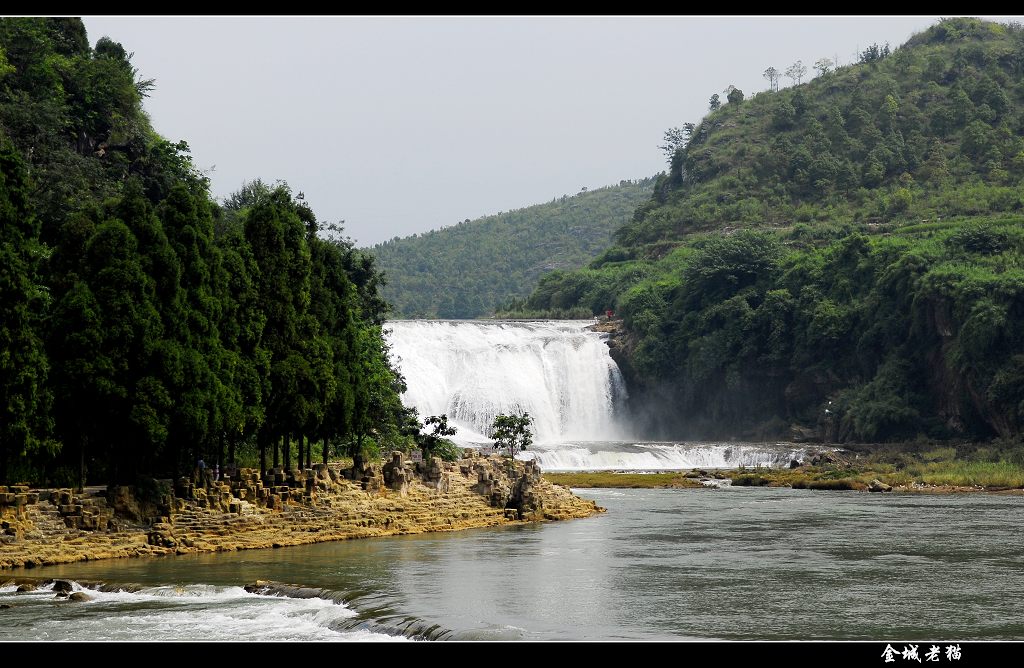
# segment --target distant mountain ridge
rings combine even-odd
[[[574,269],[585,265],[610,242],[613,231],[626,222],[638,205],[649,198],[654,182],[652,177],[635,181],[625,180],[616,185],[564,196],[545,203],[462,222],[452,226],[378,244],[366,250],[374,256],[387,281],[381,293],[394,307],[394,316],[406,318],[471,318],[489,315],[512,298],[526,297],[543,273],[559,269]]]

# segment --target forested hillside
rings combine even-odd
[[[614,307],[626,327],[614,350],[630,379],[635,405],[646,405],[664,433],[687,436],[788,437],[798,433],[838,441],[970,437],[1018,437],[1024,424],[1024,37],[1021,25],[1001,25],[973,19],[947,19],[893,50],[875,45],[864,51],[858,64],[833,70],[824,59],[813,81],[748,97],[738,90],[699,123],[666,132],[671,168],[655,185],[654,194],[616,234],[615,243],[586,269],[546,275],[526,304],[530,310],[583,307],[594,314]]]
[[[380,277],[370,257],[325,233],[310,207],[282,185],[269,187],[256,180],[221,206],[211,198],[206,178],[193,167],[185,141],[169,142],[154,131],[141,103],[155,82],[140,78],[123,46],[105,37],[92,46],[79,19],[1,18],[0,23],[0,483],[21,480],[61,484],[135,481],[137,474],[168,475],[191,470],[198,457],[222,464],[243,452],[289,462],[293,440],[307,460],[314,440],[325,459],[330,445],[355,456],[370,438],[384,438],[405,419],[397,393],[402,382],[389,366],[381,334],[385,305],[376,291]]]
[[[559,198],[551,202],[460,223],[450,227],[383,243],[368,249],[376,258],[387,279],[382,294],[393,304],[397,318],[470,318],[488,315],[514,298],[525,298],[543,273],[558,269],[574,269],[584,266],[609,244],[612,234],[650,194],[654,178],[637,181],[624,181],[617,185]]]

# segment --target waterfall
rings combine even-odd
[[[444,414],[458,430],[455,440],[464,444],[485,442],[495,415],[526,410],[534,419],[533,431],[536,444],[570,441],[608,441],[623,438],[622,430],[615,417],[626,393],[619,369],[609,355],[604,334],[588,331],[589,321],[390,321],[386,326],[392,357],[407,382],[404,404],[417,408],[421,417]]]

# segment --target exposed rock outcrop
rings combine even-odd
[[[7,524],[0,539],[0,569],[109,558],[247,549],[386,535],[458,530],[526,520],[552,520],[585,517],[604,510],[561,487],[544,481],[535,462],[512,461],[498,456],[484,457],[469,449],[464,460],[448,463],[436,458],[413,464],[397,451],[385,465],[369,462],[347,470],[334,463],[303,470],[273,469],[263,476],[253,469],[236,469],[220,480],[195,481],[190,479],[148,481],[138,487],[89,488],[80,493],[69,489],[30,490],[26,485],[0,489],[0,519]],[[66,594],[71,590],[67,588],[54,586],[56,592]]]

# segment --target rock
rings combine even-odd
[[[0,604],[0,610],[9,609],[11,609],[13,606],[10,604]]]
[[[884,483],[877,479],[873,479],[870,484],[868,488],[870,492],[890,492],[893,488],[889,485]]]
[[[54,598],[57,599],[67,599],[69,595],[68,592],[61,591],[56,594]]]
[[[791,469],[795,469],[800,467],[803,465],[800,461],[793,459],[795,460],[791,460],[789,467]]]
[[[68,598],[69,601],[80,602],[84,602],[92,600],[92,597],[87,595],[82,592],[73,592]]]
[[[38,587],[34,584],[29,583],[25,583],[18,586],[15,593],[22,593],[36,591]]]
[[[55,580],[52,588],[54,592],[70,592],[74,589],[72,585],[69,581],[63,580]]]

